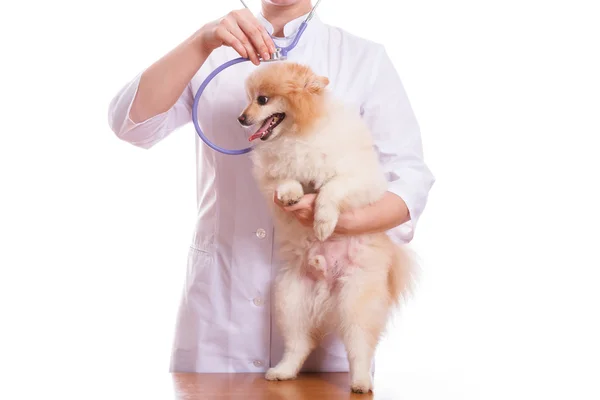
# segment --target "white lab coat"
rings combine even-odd
[[[274,229],[267,206],[251,175],[251,163],[248,155],[232,156],[216,153],[196,137],[198,210],[196,227],[189,250],[187,275],[179,312],[172,354],[171,372],[262,372],[279,361],[283,352],[282,341],[271,315],[270,286],[278,267],[273,245]],[[315,72],[330,78],[330,90],[345,100],[361,114],[371,128],[381,160],[390,182],[389,189],[404,199],[411,213],[411,221],[391,231],[392,238],[399,242],[407,242],[412,239],[417,222],[425,206],[434,178],[424,162],[419,128],[401,82],[383,46],[352,35],[338,28],[326,25],[317,16],[310,21],[298,45],[287,59],[311,65]],[[239,57],[231,48],[223,47],[214,51],[170,110],[136,125],[129,118],[129,111],[139,83],[139,75],[123,88],[109,104],[109,125],[120,139],[143,148],[150,148],[179,127],[191,121],[191,108],[194,94],[206,76],[225,61]],[[245,106],[244,78],[256,67],[247,61],[225,70],[209,84],[199,103],[199,120],[205,134],[218,145],[232,149],[247,147],[246,134],[236,119]],[[345,348],[336,337],[330,335],[305,363],[304,371],[348,371]],[[303,16],[285,25],[284,34],[292,37],[302,20]],[[271,33],[273,27],[259,14],[259,19]]]

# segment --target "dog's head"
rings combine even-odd
[[[289,62],[275,62],[260,67],[250,75],[246,81],[246,91],[248,96],[249,104],[238,118],[239,122],[245,126],[258,125],[258,130],[248,139],[251,141],[257,139],[263,141],[272,140],[284,133],[301,134],[307,130],[313,122],[319,118],[321,112],[326,87],[329,83],[328,78],[316,75],[309,67],[300,64]]]

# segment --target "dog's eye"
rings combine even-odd
[[[269,99],[265,96],[258,96],[257,100],[258,104],[262,106],[262,105],[266,105]]]

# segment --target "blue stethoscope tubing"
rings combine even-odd
[[[251,151],[252,147],[236,150],[229,150],[216,145],[209,140],[203,132],[198,121],[198,104],[203,92],[212,79],[222,71],[234,65],[244,62],[249,61],[249,58],[240,57],[224,63],[218,67],[203,81],[195,95],[192,110],[192,120],[196,131],[201,140],[212,149],[221,153],[229,155],[238,155],[245,154]],[[283,60],[287,59],[287,54],[295,47],[306,28],[308,22],[312,17],[316,8],[321,0],[318,0],[305,20],[300,25],[294,39],[290,45],[282,48],[277,48],[275,53],[272,54],[270,60],[262,60],[262,62],[267,62]],[[242,4],[247,8],[246,4],[242,0]]]

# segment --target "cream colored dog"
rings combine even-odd
[[[333,233],[341,212],[370,204],[380,199],[387,189],[387,183],[374,150],[371,135],[359,115],[346,109],[326,91],[329,78],[315,75],[309,67],[289,62],[279,62],[260,67],[247,79],[246,86],[250,103],[238,119],[245,126],[261,124],[249,140],[257,142],[251,155],[254,165],[254,175],[273,210],[282,265],[275,282],[274,293],[276,319],[285,341],[285,352],[282,360],[265,374],[268,380],[283,380],[295,378],[307,357],[326,333],[337,332],[348,350],[352,391],[366,393],[373,389],[371,369],[374,352],[392,309],[399,301],[408,288],[412,260],[405,249],[394,244],[385,233],[379,233],[348,236]],[[314,229],[304,227],[291,215],[272,203],[274,192],[281,202],[290,205],[297,203],[305,193],[316,193]]]

